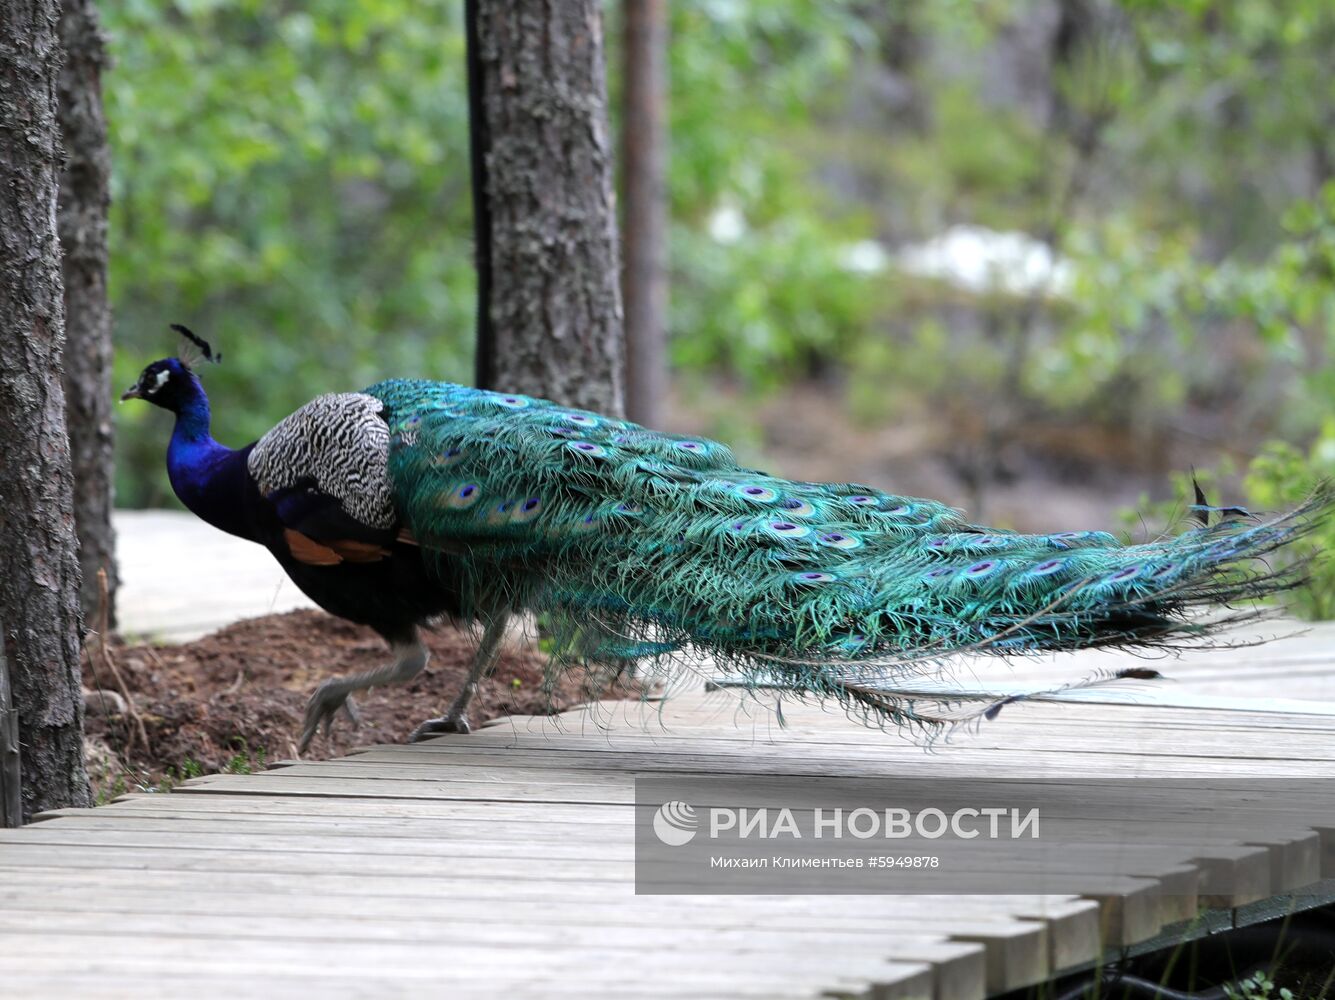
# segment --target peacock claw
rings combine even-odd
[[[322,728],[326,739],[330,736],[334,718],[341,709],[354,725],[360,725],[360,715],[347,687],[339,677],[323,682],[316,690],[309,700],[304,718],[302,735],[298,745],[298,753],[305,754],[317,731]]]
[[[454,716],[447,716],[441,718],[429,719],[420,724],[409,737],[409,742],[420,742],[436,736],[450,734],[466,735],[472,731],[466,716],[462,715]]]

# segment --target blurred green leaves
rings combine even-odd
[[[166,324],[184,321],[221,346],[228,363],[207,372],[220,440],[249,441],[311,395],[399,375],[469,379],[474,305],[461,4],[456,0],[319,0],[301,5],[240,0],[131,1],[105,8],[115,66],[105,81],[115,169],[111,277],[117,320],[117,381],[128,384],[145,362],[176,350]],[[851,2],[713,3],[673,4],[672,93],[673,330],[679,364],[727,368],[758,387],[794,376],[813,355],[845,350],[869,325],[863,282],[840,265],[837,246],[867,228],[846,222],[817,184],[812,162],[797,152],[823,102],[837,105],[839,82],[866,34]],[[170,502],[162,464],[165,417],[127,406],[121,416],[121,504]],[[749,227],[737,244],[724,247],[709,235],[710,219],[722,204],[736,205]]]
[[[178,0],[169,4],[134,2],[104,8],[115,65],[104,83],[114,160],[111,281],[117,320],[117,380],[127,384],[143,364],[177,349],[165,326],[184,321],[223,348],[227,363],[204,373],[213,391],[219,438],[238,443],[252,439],[313,393],[360,386],[388,374],[465,378],[468,370],[473,310],[461,5],[453,0],[322,2],[293,5],[238,0]],[[140,407],[123,408],[121,503],[162,503],[168,495],[163,475],[161,419]]]

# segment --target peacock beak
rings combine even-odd
[[[120,398],[120,402],[124,402],[131,399],[140,399],[144,398],[142,393],[140,384],[137,383],[122,394]]]

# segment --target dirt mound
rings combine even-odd
[[[245,620],[182,646],[128,645],[113,639],[108,649],[142,720],[147,749],[130,714],[117,711],[114,694],[105,710],[92,703],[86,721],[90,768],[99,802],[131,790],[165,787],[185,777],[225,770],[246,771],[262,768],[266,761],[294,757],[307,698],[323,678],[363,670],[389,659],[389,651],[375,632],[316,611],[308,610]],[[340,714],[330,737],[316,736],[308,757],[337,756],[356,746],[379,742],[403,742],[419,721],[441,715],[466,678],[477,643],[473,633],[443,625],[423,636],[432,654],[428,668],[410,684],[373,689],[358,696],[360,728]],[[497,716],[556,712],[587,699],[586,674],[576,670],[564,675],[553,693],[543,689],[544,655],[530,644],[514,641],[506,644],[493,676],[484,682],[468,714],[474,726]],[[116,692],[118,686],[94,639],[84,669],[84,687]]]

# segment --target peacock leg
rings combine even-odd
[[[490,675],[499,654],[501,641],[506,630],[508,615],[501,613],[487,620],[469,675],[457,697],[443,717],[426,720],[417,727],[409,737],[409,742],[416,742],[443,734],[466,734],[472,731],[466,716],[466,710],[477,690],[480,681]]]
[[[341,677],[331,678],[320,684],[308,703],[298,751],[304,754],[322,723],[328,737],[334,716],[341,708],[356,722],[357,718],[349,697],[354,692],[376,686],[393,683],[405,683],[421,672],[426,665],[429,654],[414,628],[408,640],[391,644],[396,656],[394,661],[378,669]]]

